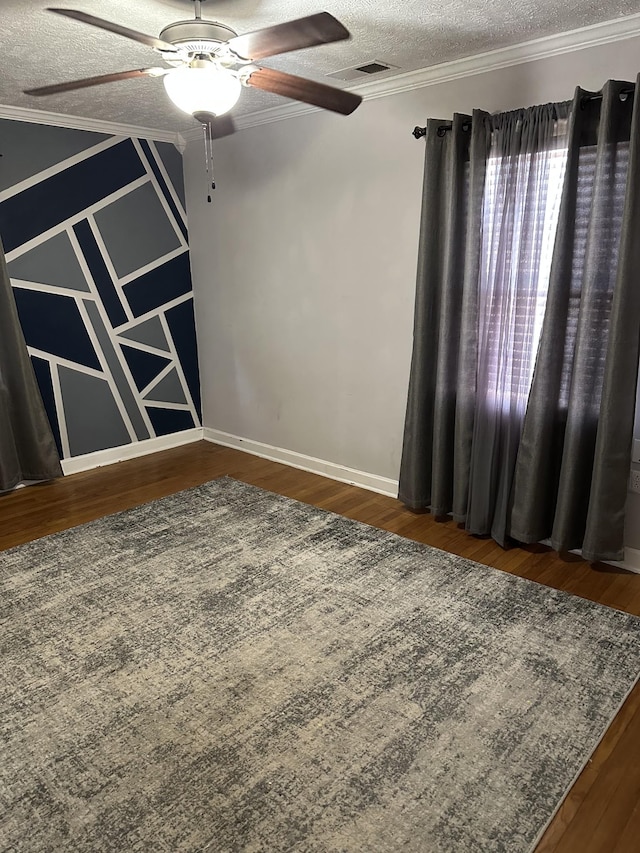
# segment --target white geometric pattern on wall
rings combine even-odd
[[[63,459],[200,426],[200,397],[181,156],[172,144],[0,120],[0,147],[6,148],[0,164],[0,229],[21,323],[47,410]]]

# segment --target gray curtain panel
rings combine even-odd
[[[457,483],[454,471],[456,460],[455,446],[470,446],[470,434],[454,438],[456,428],[457,380],[465,384],[463,392],[469,408],[473,407],[475,383],[465,382],[465,371],[460,368],[460,360],[474,351],[473,341],[468,352],[461,356],[459,346],[466,317],[460,306],[471,299],[467,314],[473,314],[475,302],[473,282],[477,274],[477,263],[468,267],[465,248],[468,234],[477,226],[478,218],[473,218],[471,227],[467,227],[471,180],[470,172],[471,116],[455,115],[452,123],[431,118],[427,123],[423,199],[414,323],[414,340],[401,469],[399,498],[413,509],[430,507],[435,514],[445,514],[451,511],[455,493],[466,492],[467,474],[464,463],[456,467],[462,482]],[[470,255],[472,260],[478,256],[475,245]]]
[[[9,490],[22,482],[45,481],[62,475],[59,457],[21,329],[3,251],[0,243],[0,492]]]
[[[413,508],[429,508],[436,516],[450,513],[472,533],[489,533],[505,544],[512,477],[537,344],[540,289],[546,294],[544,243],[555,226],[548,188],[559,190],[552,180],[564,162],[561,128],[565,127],[569,103],[548,105],[496,115],[475,111],[472,119],[456,115],[448,131],[445,122],[431,120],[427,125],[424,193],[414,329],[414,346],[398,497]]]
[[[472,533],[490,534],[503,545],[509,536],[526,543],[549,539],[557,550],[581,549],[588,559],[622,559],[625,500],[630,459],[640,341],[640,230],[639,171],[640,121],[634,84],[609,81],[599,94],[578,89],[573,101],[494,115],[475,111],[472,118],[456,115],[452,123],[433,120],[427,124],[425,173],[413,350],[398,497],[411,508],[428,508],[436,515],[451,514]]]
[[[505,545],[509,526],[510,496],[514,469],[536,355],[548,283],[548,267],[560,202],[560,185],[566,159],[565,134],[568,103],[546,105],[495,115],[474,113],[474,135],[482,136],[489,151],[483,195],[479,274],[477,280],[476,398],[470,463],[466,529],[477,534],[490,533],[500,544]]]
[[[557,550],[580,548],[587,559],[622,559],[625,503],[630,462],[640,338],[640,107],[637,94],[637,84],[609,81],[599,94],[577,89],[571,111],[568,160],[543,329],[514,477],[511,534],[525,543],[549,538]]]

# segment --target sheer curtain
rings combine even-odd
[[[492,115],[475,110],[472,119],[457,115],[451,123],[430,121],[427,125],[425,179],[412,361],[398,497],[412,508],[428,508],[437,515],[450,514],[472,533],[490,534],[503,545],[509,536],[526,543],[550,539],[557,550],[580,548],[588,559],[622,559],[624,515],[640,341],[640,203],[638,199],[640,127],[633,84],[609,81],[600,94],[577,90],[573,101]]]
[[[400,499],[412,508],[429,508],[437,516],[450,513],[472,533],[490,533],[501,542],[505,541],[511,481],[545,302],[551,244],[557,219],[559,191],[565,161],[563,140],[569,103],[547,105],[496,115],[475,111],[472,118],[457,115],[451,124],[435,120],[427,123],[424,198],[414,329],[414,344],[399,491]]]
[[[44,481],[63,475],[52,432],[44,408],[20,325],[2,248],[0,244],[0,492],[7,491],[23,482]]]
[[[568,104],[553,104],[491,116],[477,116],[478,132],[487,135],[489,150],[481,222],[480,269],[478,280],[476,399],[466,526],[471,533],[490,533],[501,545],[506,543],[511,485],[547,296],[549,268],[558,215],[560,194],[566,159],[565,133]]]

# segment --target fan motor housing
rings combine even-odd
[[[163,29],[158,37],[162,40],[183,48],[190,52],[203,52],[203,48],[210,42],[212,50],[221,43],[226,42],[238,34],[229,27],[221,23],[196,19],[197,20],[180,21],[170,24]]]

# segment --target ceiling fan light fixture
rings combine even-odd
[[[328,12],[321,12],[238,36],[229,26],[215,22],[203,21],[200,15],[201,0],[195,0],[196,20],[175,22],[165,27],[158,38],[78,10],[50,8],[51,12],[143,44],[160,52],[167,64],[180,66],[170,69],[141,68],[89,77],[25,90],[25,94],[36,96],[53,95],[133,78],[164,75],[164,84],[169,97],[177,107],[209,127],[210,137],[215,118],[229,112],[238,100],[243,85],[345,115],[351,114],[361,103],[362,97],[352,92],[276,70],[251,65],[254,61],[292,51],[348,39],[350,35],[347,29]]]
[[[227,113],[238,101],[242,87],[240,82],[234,74],[209,62],[199,65],[192,65],[174,69],[168,72],[163,79],[168,96],[178,108],[188,114],[207,113],[217,116]]]

